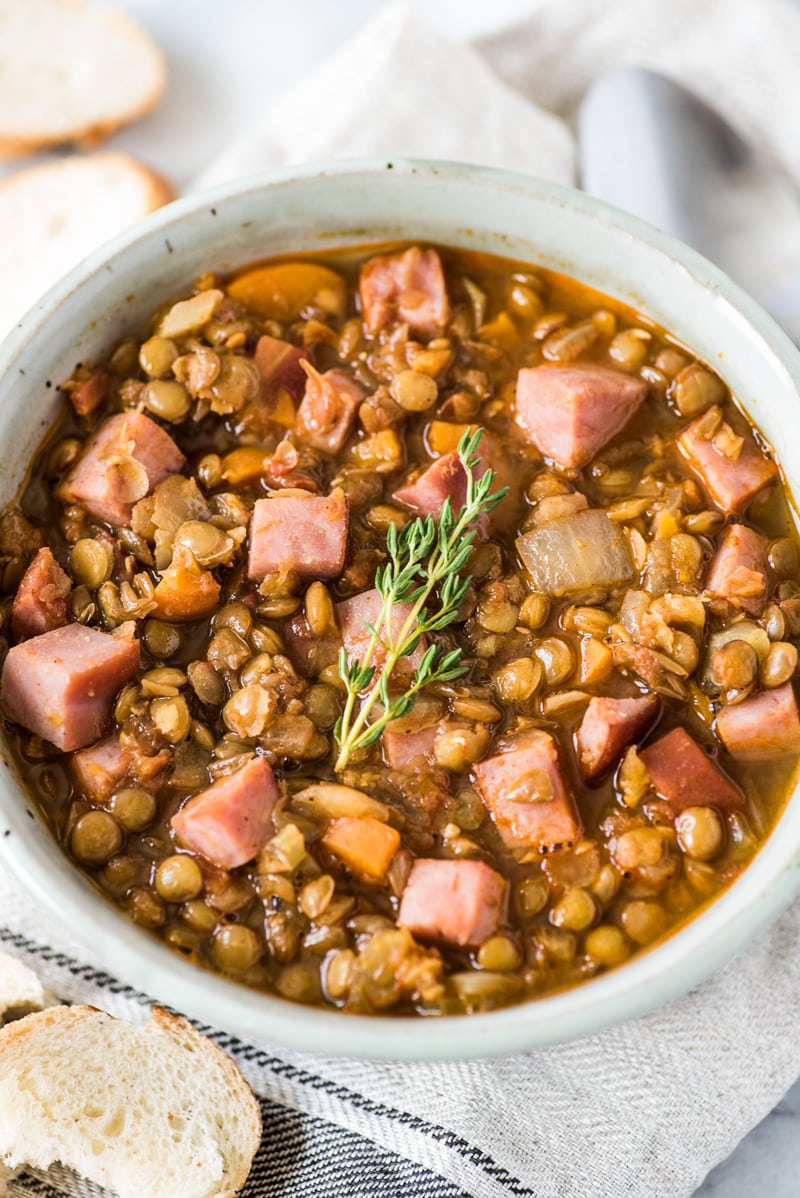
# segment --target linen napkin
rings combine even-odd
[[[465,1198],[685,1198],[775,1104],[800,1072],[800,907],[755,939],[740,957],[690,995],[646,1016],[577,1043],[492,1061],[408,1065],[316,1058],[213,1033],[238,1063],[262,1101],[266,1134],[245,1198]],[[483,40],[478,51],[433,32],[402,7],[390,7],[308,79],[266,112],[261,126],[205,171],[197,186],[305,158],[404,154],[474,161],[536,173],[566,183],[574,176],[574,149],[568,121],[588,81],[620,61],[658,65],[709,95],[746,134],[759,142],[800,183],[800,143],[792,129],[800,103],[800,16],[780,0],[705,0],[638,0],[534,0],[524,23]],[[48,988],[67,1001],[87,1001],[132,1019],[144,1013],[149,999],[108,975],[100,961],[34,908],[15,884],[0,873],[0,944],[38,970]],[[52,1172],[47,1182],[28,1179],[12,1183],[12,1194],[96,1195],[94,1188]]]

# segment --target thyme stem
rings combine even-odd
[[[484,430],[464,433],[457,450],[466,476],[465,501],[457,514],[447,497],[437,519],[432,516],[411,521],[400,533],[391,525],[387,537],[388,562],[376,571],[375,585],[383,601],[374,624],[368,626],[371,636],[360,660],[348,660],[344,647],[339,654],[339,672],[347,691],[346,705],[333,733],[340,748],[334,769],[343,770],[353,753],[376,742],[389,723],[409,713],[420,691],[433,683],[452,680],[465,674],[460,647],[446,652],[434,640],[427,646],[406,689],[392,698],[389,686],[399,662],[415,651],[424,635],[442,630],[455,620],[471,579],[460,573],[470,557],[478,519],[494,510],[507,494],[507,488],[491,491],[495,473],[488,467],[478,479],[475,472],[481,461],[476,452]],[[400,604],[411,605],[398,629],[394,617]],[[378,649],[384,650],[383,661],[371,664]],[[430,612],[427,607],[438,591],[438,605]],[[371,719],[379,702],[383,711]]]

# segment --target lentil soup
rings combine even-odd
[[[151,326],[63,381],[64,413],[36,460],[18,506],[0,518],[5,663],[0,695],[15,756],[59,843],[108,898],[194,961],[289,999],[364,1013],[468,1014],[555,992],[619,965],[689,919],[740,874],[770,831],[795,777],[800,741],[794,686],[800,625],[800,554],[789,507],[772,452],[746,420],[719,376],[645,318],[571,279],[504,259],[441,247],[390,246],[251,265],[224,279],[209,274],[155,312]]]

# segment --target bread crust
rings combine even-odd
[[[146,187],[146,207],[142,215],[154,211],[175,199],[175,191],[166,178],[145,163],[129,154],[118,151],[102,151],[80,159],[66,158],[22,168],[0,179],[0,192],[20,186],[27,177],[39,172],[55,173],[71,169],[77,160],[86,165],[96,162],[100,165],[112,165],[136,174]]]
[[[115,26],[117,31],[134,42],[149,56],[153,71],[153,82],[137,101],[124,110],[110,117],[99,112],[93,121],[56,133],[44,129],[20,135],[3,131],[0,113],[0,159],[24,157],[55,146],[73,144],[82,149],[91,149],[103,143],[118,129],[139,119],[155,108],[164,96],[168,80],[167,60],[160,48],[146,31],[125,14],[117,10],[104,8],[98,11],[102,24]],[[53,7],[68,10],[83,18],[94,6],[82,0],[48,0]]]
[[[188,1020],[160,1006],[153,1006],[150,1013],[150,1022],[171,1039],[176,1050],[195,1057],[201,1057],[219,1073],[220,1092],[224,1094],[226,1103],[235,1103],[240,1112],[240,1128],[246,1141],[237,1145],[242,1164],[225,1178],[230,1187],[220,1191],[214,1198],[234,1198],[244,1186],[262,1136],[262,1118],[258,1102],[233,1061],[213,1042],[196,1030]],[[0,1060],[25,1051],[26,1040],[32,1040],[54,1028],[68,1030],[85,1022],[97,1023],[101,1042],[107,1042],[107,1037],[113,1034],[114,1025],[122,1021],[90,1005],[80,1005],[75,1007],[57,1006],[33,1013],[0,1029]]]

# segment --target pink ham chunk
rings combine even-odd
[[[359,283],[360,304],[366,326],[370,334],[375,334],[392,321],[405,322],[413,332],[430,337],[441,335],[449,319],[450,309],[443,269],[439,255],[435,250],[413,247],[403,252],[372,258],[361,267]]]
[[[464,504],[466,498],[467,478],[457,448],[444,453],[429,466],[401,486],[394,494],[394,500],[423,517],[430,515],[438,517],[446,498],[450,499],[453,511],[457,512]],[[518,492],[518,480],[508,459],[490,435],[484,431],[475,455],[479,460],[473,471],[474,479],[480,479],[490,467],[494,472],[493,491],[505,487]],[[482,536],[486,536],[495,524],[495,512],[480,517],[475,530]],[[458,440],[462,433],[473,430],[479,426],[448,425],[438,421],[439,428],[452,428]],[[507,522],[509,505],[517,501],[508,496],[496,510],[503,522]]]
[[[584,467],[610,439],[622,430],[645,398],[648,386],[643,380],[610,368],[589,364],[564,367],[544,366],[520,369],[517,383],[515,417],[517,424],[543,455],[566,469]]]
[[[483,862],[462,860],[417,859],[414,863],[402,896],[397,922],[419,937],[463,947],[478,945],[494,934],[505,919],[508,887],[505,879]]]
[[[18,640],[53,630],[67,624],[69,615],[69,597],[72,587],[71,580],[55,559],[50,549],[46,546],[38,551],[28,567],[21,581],[13,602],[11,614],[11,631]]]
[[[385,762],[393,769],[402,769],[412,765],[423,765],[431,762],[435,743],[440,731],[440,725],[436,723],[421,727],[409,727],[402,721],[395,721],[387,726],[381,740]]]
[[[233,869],[255,858],[274,833],[273,811],[279,797],[279,791],[270,765],[263,757],[253,757],[233,773],[221,778],[189,801],[172,817],[171,827],[180,844],[222,869]]]
[[[581,835],[582,825],[575,804],[564,783],[555,741],[549,734],[539,730],[532,730],[519,739],[513,747],[476,766],[474,772],[478,791],[502,838],[509,847],[546,850],[573,842]]]
[[[382,600],[378,591],[373,589],[338,603],[336,607],[337,618],[348,660],[366,663],[365,658],[372,635],[366,625],[375,623],[381,610]],[[412,609],[410,604],[395,603],[392,608],[391,629],[394,635],[399,636],[406,620]],[[411,671],[418,665],[426,646],[423,637],[412,654],[400,661]],[[378,644],[371,658],[371,663],[379,669],[386,656],[384,648]]]
[[[302,396],[306,383],[306,374],[301,364],[310,360],[307,351],[283,340],[266,335],[260,337],[255,349],[254,360],[261,376],[261,394],[263,399],[271,401],[282,388],[287,391],[293,399],[298,399]]]
[[[791,681],[781,686],[761,693],[735,705],[725,707],[716,717],[716,730],[729,753],[737,759],[756,761],[800,753],[800,721],[796,699]]]
[[[128,775],[129,757],[118,736],[112,735],[87,748],[76,751],[70,761],[70,768],[77,791],[91,802],[97,804],[105,802]]]
[[[107,396],[111,379],[110,373],[105,369],[101,367],[87,378],[77,382],[69,391],[69,398],[75,411],[78,416],[89,416],[97,409]]]
[[[450,499],[453,511],[457,512],[463,507],[466,494],[467,477],[457,450],[453,450],[438,458],[413,481],[404,485],[394,493],[394,499],[424,517],[430,515],[438,516],[446,499]]]
[[[170,754],[166,749],[150,757],[133,751],[124,745],[117,734],[112,734],[93,745],[75,752],[70,761],[70,768],[77,790],[92,803],[103,804],[126,779],[135,785],[150,786],[158,779],[170,761]]]
[[[707,434],[707,414],[704,414],[683,429],[677,438],[677,444],[692,469],[705,486],[713,501],[726,513],[740,513],[753,497],[777,476],[777,468],[774,462],[766,457],[748,430],[744,429],[740,434],[744,440],[737,458],[729,457],[716,446],[714,437]]]
[[[302,577],[333,578],[341,574],[346,554],[348,527],[348,504],[343,492],[337,491],[329,496],[314,496],[302,497],[278,494],[256,501],[250,527],[248,577],[258,581],[271,573],[285,574],[292,570]]]
[[[159,425],[141,413],[131,411],[117,414],[107,419],[93,436],[58,490],[61,501],[83,505],[94,517],[116,526],[130,523],[132,510],[130,468],[126,463],[131,457],[145,469],[147,485],[136,498],[141,498],[169,475],[180,471],[185,463],[184,456],[170,437]]]
[[[289,656],[296,668],[305,676],[318,676],[325,667],[336,663],[341,645],[341,640],[337,630],[331,629],[330,633],[317,634],[312,631],[304,614],[300,611],[287,620],[283,626],[282,635]]]
[[[768,582],[768,564],[767,559],[769,544],[766,538],[745,525],[732,525],[727,528],[719,548],[712,562],[705,588],[710,595],[728,600],[752,615],[759,616],[766,605]]]
[[[640,739],[656,717],[659,705],[655,695],[645,695],[640,697],[616,699],[607,697],[595,697],[590,701],[576,735],[579,760],[583,774],[589,780],[595,780],[613,766],[627,747]]]
[[[77,624],[70,624],[26,641],[10,650],[6,659],[0,686],[0,701],[8,717],[62,750],[69,751],[94,743],[101,735],[110,719],[113,701],[118,691],[135,673],[139,666],[139,644],[130,634],[113,635]]]
[[[394,493],[395,500],[422,516],[437,516],[441,512],[444,501],[449,500],[454,512],[462,508],[467,494],[467,475],[456,449],[451,450],[439,458],[411,483],[407,483]],[[474,472],[478,477],[485,472],[485,467]]]
[[[295,435],[300,442],[325,453],[336,454],[342,449],[353,429],[359,407],[365,396],[364,389],[341,369],[333,369],[321,374],[315,371],[309,373],[295,423]]]
[[[682,727],[677,727],[640,752],[640,757],[658,794],[666,801],[676,815],[688,807],[710,805],[724,810],[742,808],[741,793],[713,762],[705,752]]]

